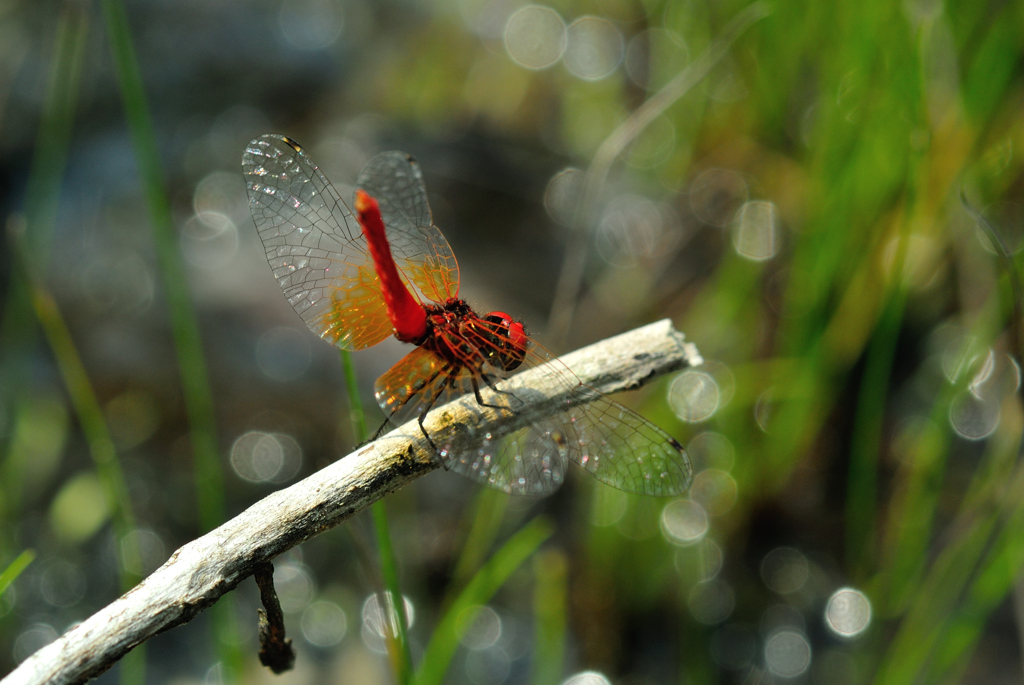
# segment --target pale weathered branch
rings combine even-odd
[[[160,632],[190,620],[265,563],[294,546],[342,522],[380,498],[438,467],[437,459],[415,423],[409,423],[286,489],[271,494],[223,525],[175,551],[166,563],[133,589],[28,658],[0,682],[4,685],[80,682],[103,672],[132,648]],[[568,355],[561,360],[587,384],[606,394],[638,387],[660,375],[702,362],[696,348],[665,320],[601,342]],[[472,446],[476,436],[485,432],[506,432],[515,426],[497,425],[497,416],[481,411],[473,398],[464,398],[430,414],[426,429],[436,439],[456,450]],[[564,406],[555,388],[543,388],[543,367],[520,376],[536,393],[537,404],[550,404],[553,412]]]

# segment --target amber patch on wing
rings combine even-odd
[[[319,331],[322,337],[340,348],[353,351],[368,348],[382,341],[392,334],[393,330],[380,289],[379,280],[371,265],[361,265],[358,270],[358,278],[348,281],[349,286],[345,289],[336,288],[331,292],[332,304],[320,320]]]

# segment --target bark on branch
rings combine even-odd
[[[186,622],[252,574],[262,564],[315,535],[341,523],[385,495],[438,467],[437,459],[413,421],[293,485],[268,496],[223,525],[175,551],[166,563],[133,589],[25,660],[0,682],[4,685],[81,682],[105,671],[132,648],[160,632]],[[560,359],[586,384],[607,394],[642,386],[660,375],[702,363],[696,347],[664,320],[570,353]],[[481,410],[471,396],[432,412],[425,426],[434,438],[461,450],[472,445],[476,435],[491,431],[507,432],[509,425],[494,426],[495,416]],[[550,403],[553,412],[565,404],[554,401],[553,389],[536,386],[538,403]]]

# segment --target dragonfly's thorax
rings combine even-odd
[[[450,298],[443,304],[430,304],[425,307],[427,314],[427,333],[421,345],[444,359],[454,366],[464,366],[477,369],[488,365],[502,371],[510,371],[519,367],[525,357],[527,340],[521,324],[512,320],[507,314],[496,312],[483,316],[479,315],[462,299]]]

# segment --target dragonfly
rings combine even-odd
[[[678,496],[689,487],[693,470],[684,448],[673,437],[643,417],[588,386],[528,335],[522,322],[499,310],[481,316],[459,294],[459,265],[447,241],[434,224],[421,171],[411,155],[386,151],[370,159],[358,177],[354,199],[355,215],[301,145],[286,136],[268,133],[248,143],[242,161],[250,209],[273,274],[289,303],[313,332],[343,350],[354,351],[374,346],[390,336],[417,346],[375,382],[375,397],[390,426],[415,419],[444,467],[506,493],[542,496],[562,485],[571,460],[602,482],[628,492],[656,496]],[[482,408],[517,419],[518,428],[505,435],[484,433],[473,450],[455,450],[448,444],[437,446],[423,424],[429,412],[468,394]],[[557,388],[562,404],[538,408],[532,388],[521,380],[527,370],[541,374],[544,386]]]

